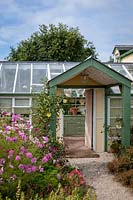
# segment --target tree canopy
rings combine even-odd
[[[8,57],[6,58],[10,61],[82,61],[91,55],[95,57],[97,57],[96,49],[95,48],[92,42],[86,40],[85,38],[80,32],[78,27],[74,28],[70,27],[70,28],[66,25],[59,23],[58,26],[51,24],[48,26],[44,25],[40,25],[39,27],[39,31],[36,32],[31,35],[30,38],[21,41],[16,48],[11,47],[11,50]]]

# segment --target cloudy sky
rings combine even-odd
[[[81,34],[83,34],[87,40],[92,41],[97,50],[99,54],[99,59],[103,61],[109,60],[109,56],[111,56],[114,45],[119,44],[133,44],[133,0],[128,0],[124,1],[120,0],[0,0],[0,61],[7,57],[10,51],[10,46],[16,47],[21,40],[26,39],[34,32],[38,30],[39,25],[43,24],[47,25],[52,23],[57,25],[60,22],[72,27],[79,27]]]

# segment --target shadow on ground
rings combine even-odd
[[[96,158],[100,156],[93,151],[87,147],[85,146],[84,137],[64,137],[64,142],[66,153],[66,157],[69,158]]]

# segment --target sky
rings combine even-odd
[[[112,52],[115,45],[133,44],[133,0],[80,0],[0,0],[0,60],[4,60],[8,56],[10,51],[10,47],[17,47],[20,41],[28,38],[34,32],[39,31],[39,25],[45,24],[45,25],[62,23],[74,28],[78,27],[82,35],[89,41],[93,42],[99,55],[99,59],[102,61],[108,61],[110,56],[112,55]]]

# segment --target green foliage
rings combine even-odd
[[[44,87],[42,91],[40,93],[33,96],[34,100],[34,105],[32,109],[32,116],[33,126],[39,128],[38,135],[40,134],[47,135],[50,131],[50,124],[52,120],[53,115],[56,115],[57,118],[59,115],[60,110],[62,107],[62,97],[61,97],[54,95],[51,96],[46,92],[47,90],[44,82]]]
[[[56,191],[52,191],[48,196],[44,198],[39,196],[38,194],[34,194],[32,197],[28,197],[31,199],[29,200],[45,200],[43,199],[48,200],[96,200],[96,195],[93,189],[89,188],[86,192],[85,194],[81,195],[80,190],[79,188],[76,188],[72,190],[72,193],[66,196],[64,192],[64,191],[63,187],[59,184],[57,189]],[[27,194],[23,192],[22,192],[20,183],[22,182],[19,182],[17,188],[16,195],[15,195],[17,200],[26,200],[27,198]],[[0,193],[0,200],[4,200],[4,199],[8,200],[12,200],[12,198],[7,197],[3,199]]]
[[[133,189],[133,147],[132,147],[125,149],[125,153],[124,151],[119,157],[114,159],[113,161],[108,163],[108,168],[111,173],[115,174],[117,180]]]
[[[95,57],[97,56],[95,47],[94,46],[92,42],[88,42],[80,32],[78,28],[74,28],[70,27],[70,28],[66,25],[59,23],[58,26],[51,24],[49,26],[43,25],[40,26],[38,31],[32,34],[31,37],[26,40],[21,41],[16,49],[12,47],[11,46],[11,51],[8,58],[9,61],[82,61],[91,55]]]

